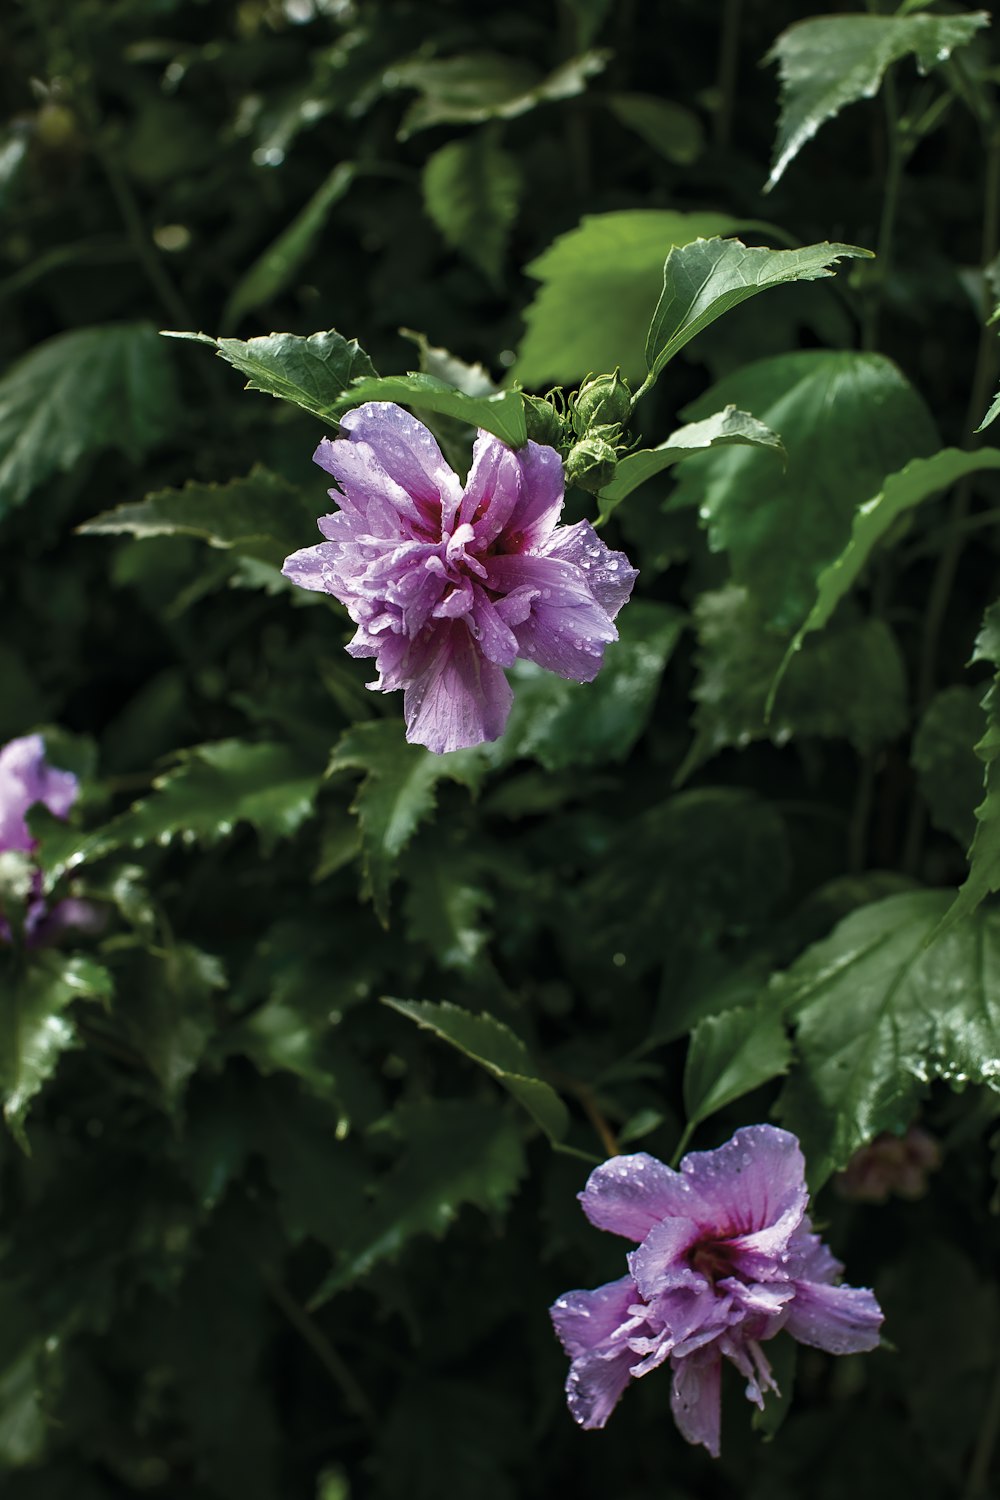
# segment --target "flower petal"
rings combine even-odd
[[[336,567],[341,551],[340,543],[324,542],[297,551],[286,558],[281,570],[283,575],[296,585],[309,590],[330,593],[339,592],[341,585]]]
[[[562,461],[556,449],[530,441],[513,456],[520,467],[521,482],[518,502],[509,516],[504,539],[504,550],[511,552],[542,548],[553,529],[563,506],[564,478]]]
[[[477,647],[464,620],[435,622],[425,633],[425,639],[415,643],[408,662],[404,707],[407,740],[439,753],[472,746],[501,737],[514,696],[501,668],[486,658]]]
[[[868,1351],[878,1346],[879,1332],[884,1316],[873,1292],[867,1289],[802,1282],[795,1282],[795,1299],[790,1306],[785,1327],[792,1336],[801,1342],[837,1355]]]
[[[607,1341],[616,1330],[629,1320],[629,1307],[636,1302],[636,1287],[630,1275],[592,1290],[574,1290],[559,1297],[549,1310],[557,1334],[566,1352],[573,1358],[592,1352]]]
[[[617,631],[606,613],[596,602],[580,569],[571,564],[535,555],[503,555],[490,558],[487,586],[502,595],[527,586],[537,591],[529,617],[515,629],[520,655],[565,678],[582,682],[591,681],[601,668],[605,643],[617,639]]]
[[[598,604],[612,620],[629,598],[638,573],[623,552],[610,550],[597,535],[590,523],[584,520],[569,527],[557,527],[541,549],[545,556],[570,563],[581,569]]]
[[[701,1229],[693,1219],[679,1217],[670,1217],[654,1224],[638,1249],[628,1255],[630,1271],[644,1299],[650,1301],[675,1288],[684,1287],[699,1291],[708,1287],[707,1279],[691,1269],[687,1262],[687,1253],[701,1238]]]
[[[415,501],[433,504],[439,501],[453,516],[461,496],[461,489],[457,477],[445,460],[435,439],[425,425],[395,403],[370,402],[353,409],[341,419],[340,427],[349,434],[352,442],[367,444],[374,453],[383,470]]]
[[[474,529],[477,549],[487,546],[499,536],[521,496],[521,469],[516,455],[493,435],[481,431],[473,448],[473,459],[458,514],[458,522],[470,524]]]
[[[714,1458],[720,1454],[721,1410],[721,1358],[716,1350],[707,1348],[675,1361],[671,1405],[675,1421],[683,1437],[690,1443],[703,1445]]]
[[[73,773],[53,767],[47,763],[44,740],[41,735],[35,734],[12,739],[0,751],[0,851],[30,852],[35,846],[24,817],[29,808],[40,803],[56,817],[65,818],[76,799],[79,787],[78,779]]]
[[[679,1166],[700,1206],[688,1209],[715,1238],[729,1240],[764,1258],[782,1253],[803,1216],[809,1195],[804,1180],[804,1159],[795,1135],[767,1124],[739,1129],[727,1143],[712,1151],[688,1153]]]
[[[572,1361],[565,1388],[570,1413],[581,1428],[591,1430],[603,1427],[631,1379],[631,1367],[634,1357],[624,1344],[621,1353],[609,1359],[596,1355],[584,1355]]]
[[[687,1218],[691,1212],[689,1187],[681,1175],[647,1153],[615,1156],[592,1171],[583,1192],[578,1195],[585,1213],[593,1225],[637,1242],[642,1241],[661,1220],[676,1217]]]

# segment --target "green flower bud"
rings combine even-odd
[[[627,419],[631,410],[631,389],[617,370],[613,374],[590,377],[582,385],[573,402],[573,428],[580,437],[584,436],[595,426],[622,425]]]
[[[567,457],[565,469],[567,482],[592,493],[597,493],[613,476],[616,464],[616,450],[613,442],[595,432],[575,443]],[[617,435],[617,428],[603,428],[604,433]]]
[[[525,395],[524,400],[527,434],[529,439],[538,443],[558,448],[562,445],[565,435],[565,426],[564,419],[549,401],[543,398]]]

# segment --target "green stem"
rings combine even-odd
[[[308,1344],[341,1391],[348,1406],[370,1426],[375,1426],[375,1412],[348,1366],[316,1324],[291,1296],[279,1280],[268,1271],[262,1270],[262,1275],[271,1298],[303,1339]]]

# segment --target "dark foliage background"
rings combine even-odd
[[[104,932],[50,950],[4,950],[0,1258],[0,1463],[6,1500],[272,1500],[656,1495],[668,1500],[988,1496],[999,1417],[996,1184],[1000,930],[988,894],[999,878],[992,787],[976,822],[998,706],[979,701],[999,660],[995,618],[1000,532],[995,468],[934,470],[792,661],[766,724],[763,703],[787,647],[885,476],[973,437],[995,390],[1000,139],[995,41],[984,27],[903,50],[843,102],[765,195],[780,110],[777,71],[758,63],[808,8],[776,0],[476,0],[17,0],[0,15],[0,681],[0,741],[42,727],[52,760],[83,778],[71,829],[33,815],[49,884],[103,903]],[[397,699],[369,694],[338,605],[288,588],[277,569],[327,508],[314,416],[254,393],[204,347],[158,338],[160,328],[238,337],[339,329],[385,373],[424,366],[478,394],[488,376],[541,392],[619,365],[634,384],[669,245],[738,232],[772,246],[843,240],[881,254],[744,304],[688,345],[637,408],[644,447],[732,402],[780,432],[789,456],[725,447],[650,480],[617,509],[605,532],[642,570],[604,674],[590,689],[520,669],[512,724],[500,744],[439,759],[404,743]],[[672,1158],[683,1135],[702,1148],[774,1114],[804,1139],[824,1231],[855,1284],[874,1285],[887,1313],[885,1349],[839,1362],[805,1349],[760,1432],[732,1380],[717,1465],[674,1433],[665,1373],[633,1388],[603,1434],[578,1433],[563,1406],[564,1365],[545,1310],[558,1293],[619,1275],[622,1244],[587,1227],[573,1196],[612,1143]],[[828,1180],[865,1141],[920,1117],[944,1156],[918,1201],[850,1202]],[[493,1076],[380,998],[451,1003],[510,1027],[462,1035]],[[809,65],[854,83],[850,29]],[[971,878],[949,931],[923,947],[969,873],[964,852],[978,826]],[[468,443],[460,423],[430,418],[460,465]],[[900,11],[943,27],[961,12],[943,2]],[[517,1073],[538,1076],[533,1113],[518,1101]],[[594,496],[575,489],[567,513],[595,516]],[[447,1033],[454,1013],[422,1012]]]

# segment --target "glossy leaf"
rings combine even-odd
[[[0,1049],[0,1098],[6,1122],[22,1146],[27,1149],[24,1121],[33,1100],[54,1074],[61,1055],[76,1043],[76,1031],[66,1012],[75,1000],[96,1000],[105,1004],[112,998],[112,978],[106,969],[91,959],[52,952],[33,954],[23,973],[17,975],[9,966],[0,976],[0,1024],[3,1034],[3,1045]]]
[[[607,106],[622,125],[633,131],[666,160],[682,165],[688,165],[697,159],[704,147],[704,134],[698,117],[689,110],[671,101],[652,95],[633,93],[615,93],[604,96]]]
[[[1000,1091],[1000,1002],[993,979],[1000,961],[1000,913],[982,910],[929,943],[950,903],[949,892],[923,891],[895,896],[856,911],[773,981],[768,997],[793,1020],[798,1061],[779,1101],[781,1120],[801,1138],[815,1188],[880,1131],[905,1132],[929,1083],[940,1078],[956,1086],[978,1081]]]
[[[151,326],[144,323],[121,323],[73,330],[42,342],[7,370],[0,381],[0,516],[23,501],[39,485],[58,472],[70,470],[80,459],[107,450],[118,450],[135,462],[174,433],[180,417],[177,388],[172,360]]]
[[[491,432],[512,448],[522,447],[527,440],[523,401],[520,391],[508,390],[486,396],[470,396],[447,382],[429,374],[411,372],[405,375],[363,378],[353,382],[348,392],[336,405],[337,417],[353,406],[369,401],[389,401],[455,418],[462,422]]]
[[[981,11],[966,14],[902,16],[863,14],[813,17],[796,23],[780,36],[765,61],[778,63],[782,86],[782,106],[772,170],[767,186],[772,187],[808,140],[846,105],[877,95],[886,71],[899,58],[913,54],[922,73],[946,61],[954,50],[970,42],[979,29],[989,24],[988,13]]]
[[[871,251],[848,245],[824,243],[792,250],[774,250],[763,247],[748,247],[737,239],[713,238],[675,246],[668,254],[663,270],[663,287],[646,338],[645,357],[650,376],[658,375],[674,355],[700,331],[738,305],[765,290],[792,282],[814,280],[832,275],[837,260],[844,257],[871,257]]]
[[[914,735],[911,757],[930,820],[935,827],[951,834],[966,849],[972,842],[976,826],[974,809],[981,795],[983,779],[982,765],[973,749],[983,733],[983,716],[979,693],[970,687],[957,685],[940,691],[929,703]]]
[[[765,449],[736,447],[691,458],[680,472],[670,507],[695,506],[708,530],[710,548],[727,552],[734,579],[748,589],[771,623],[791,632],[801,624],[815,601],[817,578],[846,548],[857,509],[880,490],[886,478],[914,458],[934,453],[940,445],[926,406],[895,365],[882,356],[844,351],[806,351],[756,362],[724,379],[684,412],[699,420],[731,401],[781,435],[788,459],[783,469]]]
[[[687,1117],[686,1137],[702,1122],[740,1097],[788,1070],[791,1059],[791,1048],[782,1022],[780,1008],[765,1003],[752,1007],[733,1008],[701,1020],[692,1033],[684,1074],[684,1098]]]
[[[355,340],[347,340],[333,330],[304,337],[288,333],[274,333],[244,341],[226,337],[216,339],[201,333],[171,332],[167,336],[208,344],[216,349],[217,354],[247,378],[247,387],[292,403],[327,422],[332,422],[337,401],[354,378],[376,374],[371,361]]]
[[[641,377],[645,369],[643,349],[650,316],[662,283],[664,254],[674,245],[685,244],[702,236],[722,235],[756,225],[723,214],[646,210],[633,210],[585,217],[577,227],[562,235],[524,269],[543,285],[525,311],[526,328],[513,373],[530,390],[555,382],[576,383],[590,374],[619,368],[629,380]]]
[[[730,445],[755,445],[771,449],[779,457],[785,456],[781,437],[748,413],[739,411],[731,405],[707,419],[681,427],[655,448],[636,450],[626,454],[617,464],[613,480],[598,493],[601,519],[606,519],[633,490],[668,467],[705,450]]]
[[[508,236],[517,214],[521,185],[520,172],[513,157],[500,147],[495,137],[485,130],[443,146],[430,157],[424,166],[422,183],[425,207],[447,243],[478,267],[494,286],[499,283]]]
[[[524,1042],[505,1025],[488,1014],[473,1014],[449,1002],[435,1003],[385,998],[384,1003],[450,1044],[486,1070],[522,1105],[552,1141],[561,1140],[568,1131],[569,1119],[566,1107],[553,1088],[541,1078]]]
[[[435,810],[438,782],[453,779],[474,790],[486,770],[486,763],[475,751],[461,750],[439,755],[406,742],[399,721],[381,720],[357,724],[345,734],[334,749],[328,773],[357,769],[365,774],[352,805],[361,829],[364,896],[370,899],[381,922],[388,922],[389,894],[397,859],[407,846],[418,826]]]

